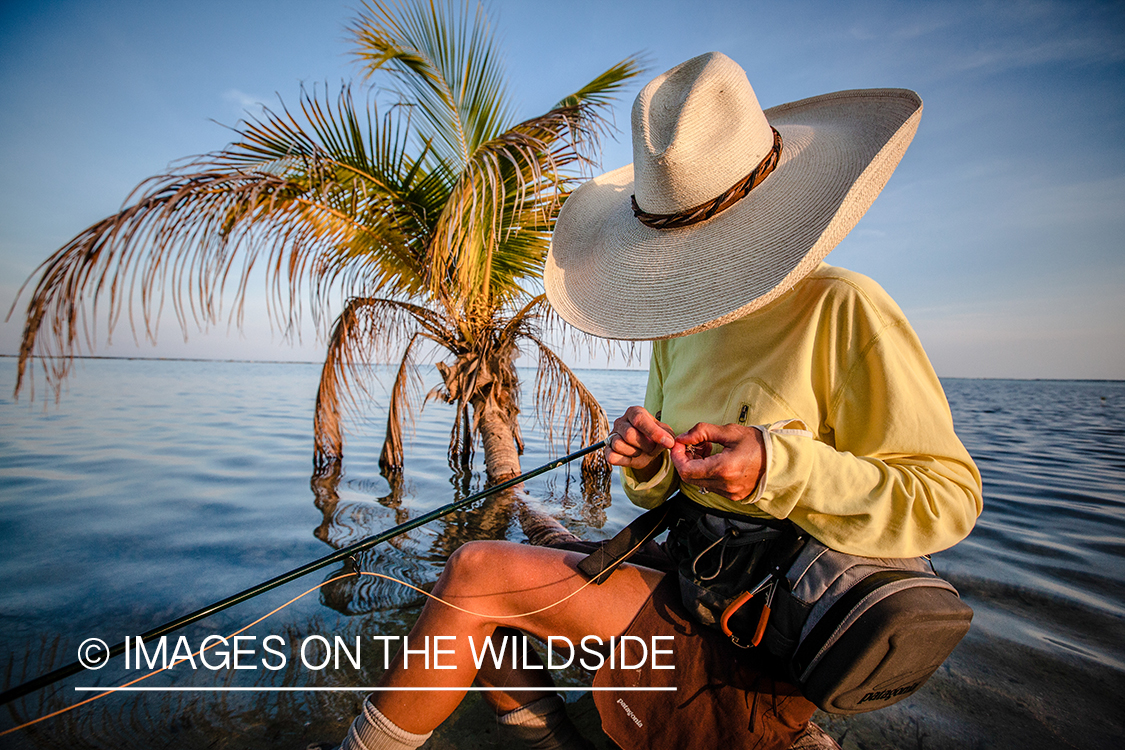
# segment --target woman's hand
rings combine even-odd
[[[732,424],[721,426],[700,422],[690,430],[676,437],[675,445],[671,450],[672,461],[681,479],[707,492],[713,492],[732,501],[743,500],[754,493],[763,472],[764,442],[761,432],[755,428]],[[712,442],[722,446],[722,452],[710,456]]]
[[[675,444],[674,432],[669,426],[661,422],[641,406],[632,406],[627,409],[624,415],[615,420],[613,427],[606,441],[605,457],[609,464],[631,468],[642,482],[654,476],[660,465],[659,460],[665,450],[671,449]]]

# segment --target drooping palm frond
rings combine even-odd
[[[379,465],[384,476],[401,472],[404,461],[402,429],[407,420],[413,421],[413,411],[411,403],[412,392],[417,390],[418,375],[413,358],[413,350],[421,334],[415,334],[407,344],[404,350],[389,397],[387,423],[384,444],[380,454]]]
[[[234,277],[232,316],[239,323],[250,271],[264,264],[271,309],[292,327],[299,316],[301,286],[311,284],[315,314],[327,303],[322,294],[334,284],[362,285],[366,291],[410,297],[425,289],[427,222],[436,222],[448,193],[448,185],[437,183],[407,153],[404,123],[388,115],[379,127],[361,124],[346,87],[332,106],[305,92],[300,105],[308,123],[302,124],[287,110],[244,123],[237,142],[142,183],[121,211],[87,228],[44,262],[27,308],[16,390],[22,387],[27,364],[32,355],[43,355],[48,382],[57,388],[68,372],[75,349],[91,343],[88,321],[95,320],[102,303],[110,333],[126,312],[135,332],[142,321],[144,335],[153,341],[167,295],[186,336],[189,321],[210,325],[221,318],[223,294]]]
[[[368,395],[364,370],[374,363],[391,360],[392,352],[399,351],[400,367],[392,393],[391,418],[399,424],[410,413],[405,380],[410,372],[403,372],[419,336],[447,348],[455,338],[439,314],[424,307],[399,300],[380,298],[352,298],[335,321],[329,340],[319,386],[314,417],[314,466],[318,472],[324,472],[339,464],[343,454],[342,413],[360,409],[360,396]],[[401,467],[401,432],[397,427],[393,431],[388,421],[388,439],[392,446],[383,450],[391,471]]]
[[[539,359],[535,385],[537,419],[547,434],[548,444],[554,444],[554,426],[560,422],[563,426],[563,440],[569,452],[576,433],[583,445],[590,445],[606,438],[609,432],[608,420],[598,401],[577,376],[547,344],[537,337],[530,336],[525,337],[536,345]],[[607,473],[611,470],[601,450],[586,456],[583,460],[583,471],[587,473]]]

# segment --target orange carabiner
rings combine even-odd
[[[735,645],[744,648],[755,647],[759,645],[764,635],[771,611],[770,604],[773,592],[771,588],[770,595],[762,609],[751,643],[747,645],[740,643],[729,627],[729,619],[743,606],[752,599],[757,592],[746,591],[741,594],[732,601],[724,611],[720,621],[720,626],[723,633],[730,638]]]
[[[734,638],[733,634],[729,627],[728,622],[731,616],[738,610],[753,598],[755,592],[747,591],[741,594],[737,597],[725,608],[720,621],[721,630],[726,636]]]

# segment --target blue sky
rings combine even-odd
[[[995,377],[1125,378],[1125,6],[1119,3],[1061,2],[588,2],[546,3],[503,0],[487,5],[499,32],[521,116],[535,115],[627,54],[645,53],[652,75],[709,49],[727,53],[743,66],[765,107],[839,89],[894,86],[917,89],[926,104],[918,135],[888,187],[859,226],[827,259],[878,279],[906,311],[942,376]],[[90,223],[117,210],[134,185],[180,158],[219,148],[230,140],[229,126],[264,103],[295,102],[301,84],[335,87],[354,75],[343,30],[358,3],[237,0],[166,3],[103,0],[99,2],[6,2],[0,16],[0,300],[6,312],[22,282],[43,258]],[[270,330],[261,295],[253,294],[243,332],[190,330],[186,344],[171,315],[165,315],[157,347],[134,344],[126,325],[108,346],[101,329],[97,354],[318,360],[322,349],[310,324],[296,346]],[[0,354],[17,352],[24,296],[12,320],[0,325]],[[605,144],[603,163],[609,169],[631,161],[627,132]],[[626,128],[634,86],[617,107],[617,122]]]

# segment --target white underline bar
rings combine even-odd
[[[541,687],[527,688],[450,687],[408,688],[382,687],[88,687],[78,686],[73,689],[78,692],[340,692],[345,691],[349,692],[452,691],[485,692],[493,691],[516,692],[545,690]],[[558,692],[583,692],[606,691],[639,692],[651,691],[677,691],[678,687],[554,687],[550,690]]]

